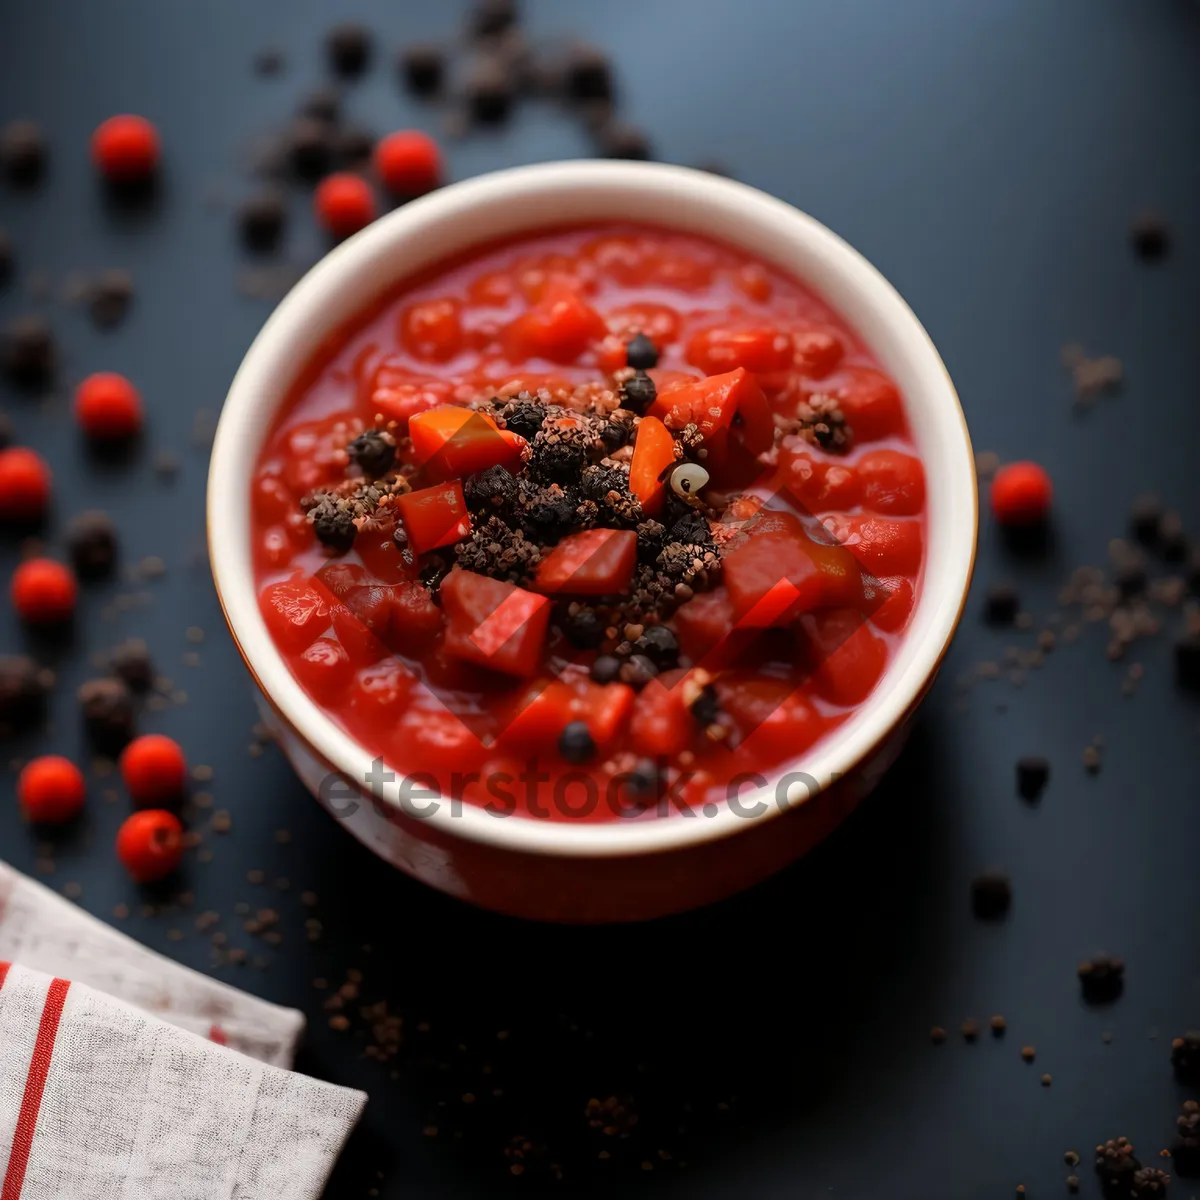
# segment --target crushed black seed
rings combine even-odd
[[[108,662],[110,670],[128,686],[135,693],[147,692],[153,684],[155,675],[153,662],[145,641],[139,638],[131,638],[117,646],[109,653]]]
[[[0,172],[12,182],[25,185],[36,182],[44,173],[47,156],[45,140],[40,128],[36,123],[26,120],[15,120],[8,123],[0,132]]]
[[[503,419],[505,427],[523,438],[528,442],[532,442],[541,429],[546,418],[552,411],[524,391],[518,395],[516,399],[505,403],[500,407],[499,414]],[[561,413],[560,409],[554,408],[554,414]]]
[[[45,383],[54,373],[56,358],[54,337],[47,323],[40,317],[17,318],[6,330],[0,350],[0,363],[4,374],[17,383],[23,385],[35,385]]]
[[[391,470],[396,458],[396,447],[391,437],[382,430],[372,429],[364,432],[347,445],[347,452],[352,462],[369,478],[375,479],[385,475]]]
[[[556,484],[543,488],[523,478],[519,481],[517,502],[520,517],[531,539],[538,542],[556,541],[576,527],[578,523],[577,515],[578,497],[574,489],[565,489]]]
[[[457,564],[464,569],[523,586],[530,582],[541,560],[542,552],[539,545],[527,538],[523,530],[512,527],[500,517],[494,515],[474,524],[470,534],[453,548]]]
[[[314,531],[319,541],[333,552],[342,553],[348,551],[353,545],[357,535],[358,528],[352,515],[332,501],[324,501],[311,511],[311,518]]]
[[[986,592],[984,612],[986,621],[990,624],[1001,626],[1009,626],[1014,622],[1020,609],[1020,600],[1016,589],[1007,583],[993,584]]]
[[[628,423],[615,417],[604,424],[599,433],[600,440],[605,450],[610,454],[624,446],[628,443],[631,433],[631,429]]]
[[[371,34],[364,26],[353,23],[345,23],[331,30],[327,36],[326,47],[330,66],[339,75],[351,77],[361,74],[369,64],[372,48]]]
[[[274,249],[278,244],[284,230],[287,212],[285,198],[272,188],[261,192],[243,202],[238,213],[238,222],[243,240],[252,249],[263,251]]]
[[[1019,795],[1026,800],[1034,800],[1039,798],[1049,780],[1050,766],[1048,759],[1040,756],[1024,756],[1018,760],[1016,765],[1017,787]]]
[[[605,123],[596,136],[598,149],[604,157],[618,160],[649,161],[654,157],[652,144],[646,132],[636,126],[625,122],[613,120]]]
[[[1131,238],[1134,249],[1139,258],[1149,261],[1157,261],[1166,256],[1170,247],[1170,236],[1168,227],[1161,217],[1153,213],[1143,213],[1136,218],[1131,228]]]
[[[1116,999],[1123,991],[1125,965],[1121,959],[1107,955],[1097,955],[1080,963],[1077,971],[1084,999],[1089,1003],[1107,1003]]]
[[[1184,529],[1182,518],[1177,511],[1163,512],[1159,525],[1158,540],[1158,552],[1164,561],[1170,563],[1181,563],[1187,559],[1190,548]]]
[[[7,733],[33,725],[44,715],[45,701],[51,676],[42,670],[33,659],[23,655],[0,655],[0,732]]]
[[[77,575],[84,579],[99,579],[111,575],[118,557],[118,542],[115,524],[106,512],[95,510],[89,510],[79,514],[68,523],[64,535],[69,557]]]
[[[638,415],[644,415],[654,403],[657,396],[656,387],[652,378],[643,371],[639,371],[621,385],[620,393],[622,407]]]
[[[435,45],[427,44],[409,46],[400,52],[398,63],[401,74],[409,90],[418,96],[430,96],[440,91],[444,81],[446,60],[443,51]]]
[[[989,871],[976,876],[970,884],[972,911],[977,918],[984,920],[994,920],[1006,915],[1011,905],[1012,893],[1011,882],[1007,874],[1001,871]]]
[[[1200,1085],[1200,1032],[1190,1031],[1181,1036],[1174,1038],[1172,1042],[1171,1062],[1176,1079],[1181,1083],[1192,1085]]]
[[[77,689],[77,697],[87,734],[94,747],[101,752],[115,752],[121,750],[132,738],[135,730],[134,709],[132,694],[122,679],[113,676],[86,681]]]
[[[659,357],[658,349],[650,338],[640,331],[626,344],[626,361],[628,366],[637,371],[647,371],[654,368],[658,365]]]
[[[468,477],[463,484],[464,499],[471,512],[502,512],[508,510],[516,498],[518,491],[517,479],[502,466],[497,465]]]
[[[811,443],[831,452],[843,452],[849,449],[853,440],[852,431],[837,400],[828,395],[816,394],[797,404],[796,422],[792,431]]]
[[[561,756],[569,763],[577,765],[590,761],[596,755],[596,744],[585,721],[573,721],[565,726],[558,739],[558,749]]]
[[[657,562],[659,556],[664,550],[667,543],[667,532],[665,527],[658,521],[651,519],[639,523],[637,527],[637,551],[639,561],[645,564],[653,564]]]
[[[132,277],[127,270],[113,269],[104,272],[92,283],[87,299],[89,313],[96,325],[102,328],[110,328],[119,324],[126,316],[134,298],[134,286]]]

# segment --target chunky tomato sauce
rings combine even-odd
[[[849,327],[802,284],[737,250],[706,239],[643,227],[616,225],[549,232],[481,249],[402,285],[314,353],[269,433],[251,485],[256,580],[266,624],[302,687],[352,736],[422,792],[427,789],[499,812],[593,821],[707,809],[788,769],[803,770],[805,752],[847,718],[879,682],[910,618],[923,564],[925,485],[898,391]]]

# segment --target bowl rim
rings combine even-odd
[[[608,220],[639,220],[617,210],[623,196],[671,207],[689,217],[648,221],[669,228],[688,228],[691,220],[728,223],[728,231],[711,235],[738,246],[748,228],[760,238],[783,238],[814,261],[895,343],[896,353],[921,380],[923,419],[932,423],[930,435],[949,457],[938,485],[952,501],[952,510],[937,514],[927,503],[927,530],[939,519],[947,577],[937,595],[923,582],[897,657],[871,694],[845,722],[806,753],[805,770],[819,786],[790,786],[784,803],[777,786],[788,770],[773,771],[766,787],[747,794],[739,808],[771,799],[760,812],[741,816],[728,805],[706,806],[700,821],[677,816],[634,821],[576,822],[512,815],[500,818],[467,802],[419,815],[401,804],[398,783],[370,787],[376,802],[399,818],[428,821],[438,833],[517,852],[580,858],[637,856],[676,850],[748,831],[821,794],[870,755],[912,713],[933,680],[963,613],[976,554],[978,502],[974,457],[964,414],[949,375],[929,335],[895,288],[861,254],[810,215],[744,184],[689,168],[650,163],[577,160],[511,168],[458,182],[396,209],[332,250],[303,277],[270,315],[241,362],[225,400],[213,443],[206,502],[209,553],[217,595],[238,652],[271,706],[318,760],[345,778],[365,782],[372,757],[309,698],[292,675],[261,619],[250,563],[250,477],[262,443],[284,394],[325,336],[339,329],[421,264],[381,280],[373,271],[382,253],[462,223],[461,251],[496,239],[480,216],[526,202],[553,213],[557,202],[582,194],[616,201]],[[363,294],[342,308],[328,303],[329,292],[355,287]],[[863,322],[830,300],[843,319],[859,332]],[[451,249],[429,256],[430,266],[455,251]],[[550,223],[530,221],[526,233]],[[880,353],[869,335],[862,335],[874,353]],[[748,251],[771,261],[771,252]],[[813,288],[828,299],[829,286]]]

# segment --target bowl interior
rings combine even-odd
[[[210,548],[218,591],[232,631],[250,668],[281,714],[323,758],[352,780],[367,778],[371,757],[305,696],[276,650],[259,612],[252,575],[249,483],[260,447],[290,385],[322,342],[401,279],[478,244],[541,228],[598,221],[631,220],[711,236],[772,262],[813,288],[855,328],[902,391],[917,447],[926,469],[928,533],[923,581],[914,615],[888,671],[864,705],[841,727],[806,755],[800,768],[823,786],[862,759],[901,719],[919,698],[945,652],[965,599],[974,557],[977,501],[973,456],[964,419],[950,379],[925,330],[895,290],[865,259],[820,223],[779,201],[744,185],[689,169],[642,163],[570,162],[513,169],[455,184],[386,216],[329,254],[285,298],[253,343],[230,389],[214,443],[207,502]],[[515,816],[499,820],[468,805],[452,820],[446,805],[429,818],[454,834],[532,851],[585,855],[649,852],[726,835],[778,813],[773,780],[758,794],[744,796],[744,806],[767,800],[764,815],[750,819],[723,808],[711,819],[626,822],[582,826]],[[396,803],[399,785],[384,785],[380,797]]]

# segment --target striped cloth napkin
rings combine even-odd
[[[301,1013],[266,1003],[158,956],[0,862],[0,1200],[316,1200],[366,1100],[365,1094],[316,1081],[287,1070],[304,1023]]]

